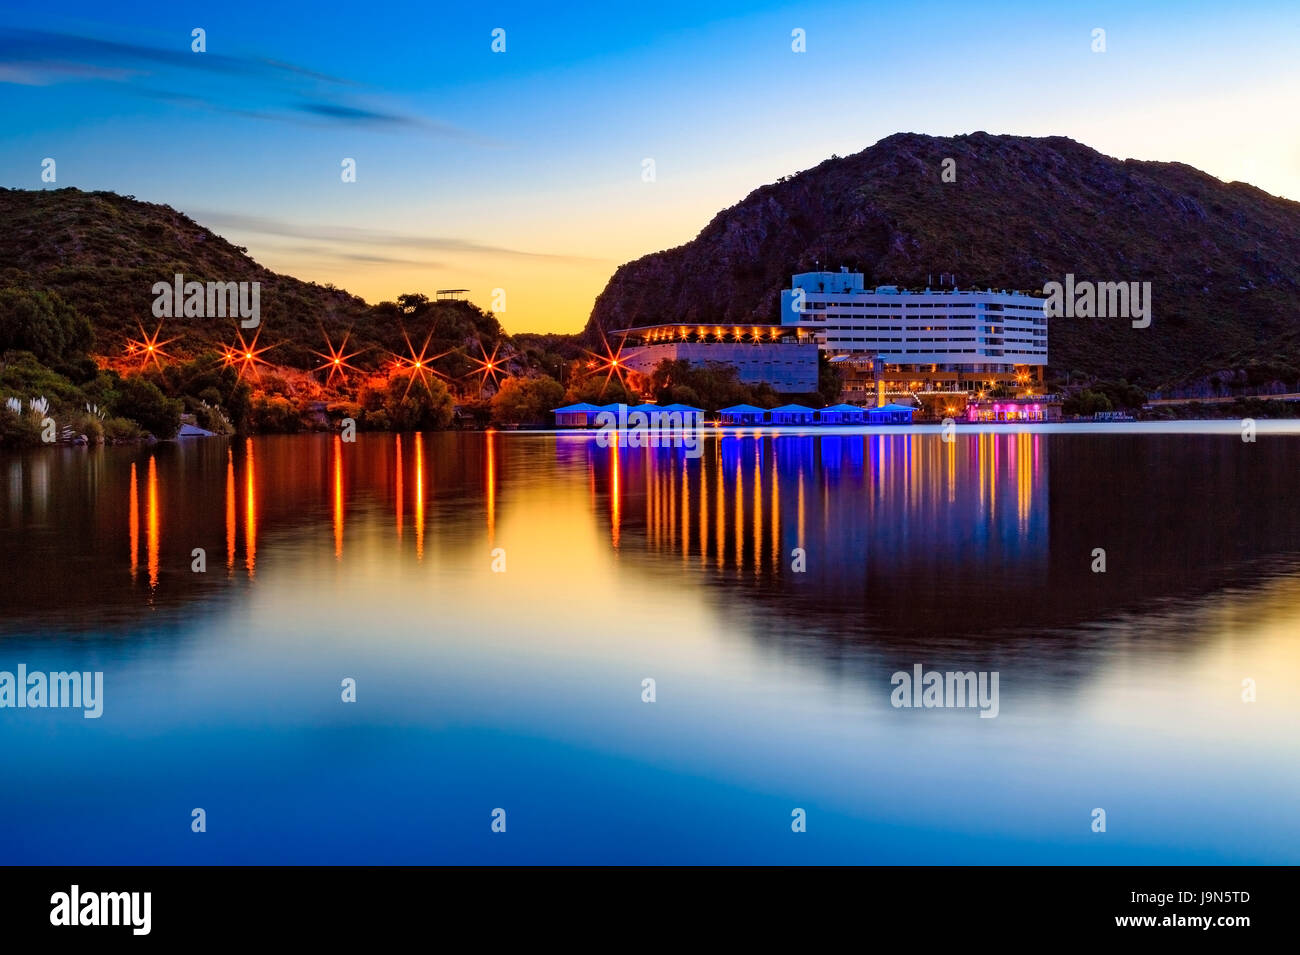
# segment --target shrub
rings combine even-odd
[[[563,403],[564,389],[556,380],[547,377],[527,378],[512,378],[504,380],[491,402],[492,421],[499,424],[540,424],[548,422],[551,410]]]
[[[108,417],[102,423],[102,432],[105,441],[109,443],[129,442],[139,440],[143,435],[142,429],[134,422],[122,417]]]
[[[40,361],[46,364],[74,362],[84,357],[93,343],[93,334],[90,322],[56,293],[9,287],[0,290],[0,352],[13,349],[29,351]]]
[[[297,409],[287,398],[274,396],[256,399],[253,404],[250,420],[253,430],[263,432],[296,433],[301,427],[301,421]]]
[[[168,398],[152,383],[137,375],[123,380],[117,400],[112,409],[115,415],[131,419],[157,438],[164,440],[174,437],[179,429],[183,405],[180,401]]]
[[[445,430],[451,422],[454,412],[454,404],[445,386],[439,379],[428,379],[427,384],[419,381],[411,382],[404,378],[396,377],[389,380],[384,397],[383,408],[394,430],[404,431],[417,430]]]
[[[26,412],[16,413],[0,402],[0,446],[12,448],[31,447],[41,444],[41,426],[39,418]]]

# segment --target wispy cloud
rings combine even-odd
[[[364,87],[354,81],[274,59],[158,47],[69,33],[0,27],[0,83],[42,87],[65,82],[95,82],[111,84],[122,92],[190,107],[257,119],[303,124],[345,126],[409,131],[463,140],[487,146],[500,145],[489,138],[434,119],[388,107],[357,102]]]
[[[132,67],[137,71],[150,67],[164,67],[184,70],[242,76],[307,76],[338,85],[355,85],[342,78],[311,72],[277,61],[210,52],[194,53],[187,49],[168,49],[74,34],[37,30],[0,28],[0,63],[25,64],[35,71],[45,71],[52,83],[72,67],[123,68]]]
[[[428,269],[444,269],[447,263],[431,259],[419,259],[381,253],[311,245],[284,245],[276,247],[275,251],[279,253],[304,257],[313,261],[330,260],[376,264],[412,266]]]
[[[266,217],[214,211],[196,211],[192,215],[199,222],[218,231],[226,229],[329,243],[354,249],[375,247],[475,254],[543,260],[563,264],[587,265],[607,262],[608,260],[565,254],[521,250],[450,237],[422,236],[345,226],[307,225]]]

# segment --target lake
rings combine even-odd
[[[1281,427],[1245,442],[1229,428],[962,430],[948,443],[935,431],[711,434],[699,448],[601,448],[591,434],[459,433],[277,436],[0,454],[0,671],[103,672],[102,716],[67,708],[0,708],[0,862],[68,864],[151,863],[1295,863],[1300,861],[1300,509],[1295,492],[1300,437]],[[900,705],[896,688],[919,672],[997,674],[996,707]],[[202,808],[206,831],[192,832],[193,810]]]

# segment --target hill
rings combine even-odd
[[[1072,273],[1079,279],[1152,282],[1153,321],[1148,329],[1134,329],[1122,320],[1055,319],[1050,330],[1051,369],[1061,377],[1125,378],[1152,387],[1194,381],[1224,369],[1248,369],[1248,377],[1300,379],[1300,205],[1240,182],[1226,183],[1184,164],[1114,159],[1067,138],[1000,136],[979,132],[950,138],[898,133],[850,157],[837,157],[757,190],[719,214],[689,243],[620,266],[595,303],[586,334],[659,321],[776,322],[780,293],[795,272],[846,265],[866,273],[868,283],[922,287],[942,273],[954,273],[958,286],[1006,288],[1041,292],[1044,283]],[[955,159],[956,181],[942,181],[943,160]]]
[[[93,325],[96,352],[111,357],[122,354],[129,338],[139,339],[141,326],[152,335],[159,321],[153,315],[153,284],[181,273],[188,282],[260,282],[261,344],[275,346],[265,357],[287,367],[309,369],[320,365],[326,334],[336,345],[350,332],[350,350],[364,349],[353,362],[361,367],[376,367],[394,353],[405,353],[404,330],[420,345],[431,331],[437,345],[429,354],[460,347],[477,354],[479,340],[490,350],[506,338],[495,318],[464,302],[431,302],[418,295],[403,296],[396,302],[373,305],[340,289],[280,275],[258,264],[246,252],[169,206],[139,201],[131,196],[66,188],[55,190],[0,190],[0,289],[11,287],[56,293]],[[179,318],[167,320],[161,338],[177,338],[168,351],[185,358],[207,349],[219,350],[236,340],[233,319]],[[446,368],[449,374],[464,374],[469,368],[463,365]]]
[[[539,417],[530,394],[540,385],[514,386],[530,400],[488,404],[503,376],[533,377],[563,366],[563,357],[547,353],[545,341],[518,350],[493,315],[465,301],[432,301],[419,293],[372,305],[346,292],[275,273],[250,258],[247,253],[174,209],[111,193],[66,189],[33,191],[0,189],[0,446],[37,444],[51,439],[132,440],[143,434],[170,437],[188,412],[201,427],[217,431],[285,431],[336,426],[346,416],[363,428],[404,430],[460,424],[486,425],[489,416],[505,423]],[[260,325],[242,330],[236,317],[154,316],[155,283],[170,283],[177,272],[188,282],[260,283]],[[345,355],[347,367],[323,368],[328,352]],[[140,352],[137,342],[156,337],[162,352]],[[54,432],[41,423],[53,418]]]

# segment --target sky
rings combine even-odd
[[[894,132],[1065,135],[1115,157],[1181,162],[1300,201],[1300,5],[1293,0],[1231,3],[872,3],[655,2],[648,4],[467,4],[451,10],[426,2],[336,5],[274,0],[193,4],[67,0],[56,5],[8,0],[0,21],[0,186],[110,190],[173,206],[228,239],[273,270],[342,287],[372,302],[455,287],[497,314],[507,331],[578,331],[615,268],[626,261],[689,241],[719,212],[765,183],[869,146]],[[41,181],[45,158],[55,159],[56,182]],[[192,51],[194,28],[205,30],[205,53]],[[355,182],[343,182],[343,160],[355,160]],[[806,52],[792,50],[794,30],[803,30]],[[1093,52],[1096,29],[1105,30],[1105,52]],[[504,30],[505,52],[491,49],[497,29]]]

